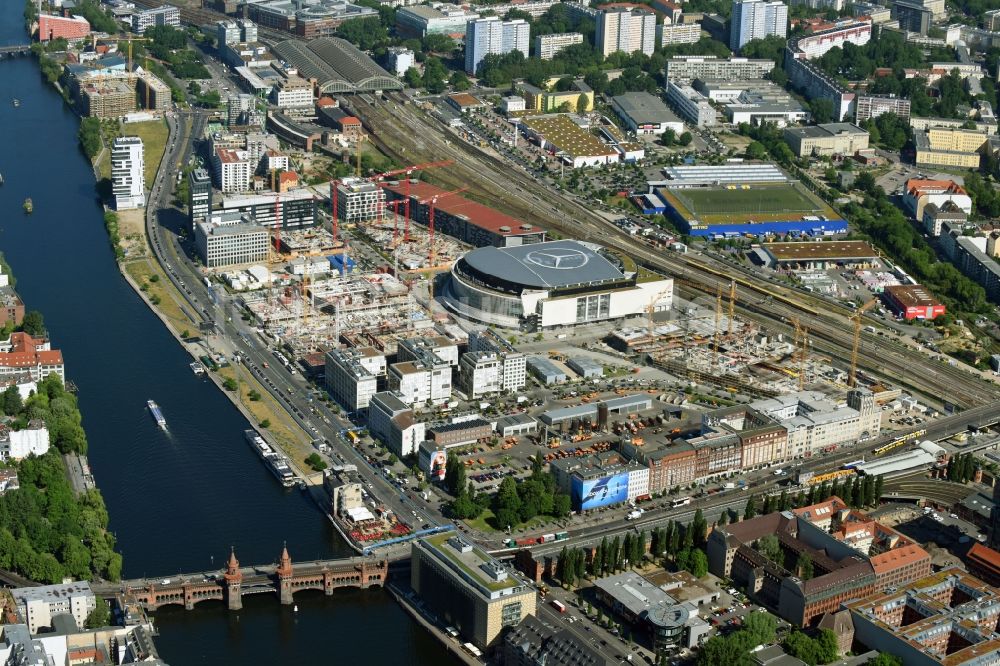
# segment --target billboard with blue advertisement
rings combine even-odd
[[[628,472],[621,472],[610,476],[593,479],[583,480],[577,477],[573,479],[572,487],[574,504],[580,510],[584,511],[625,502],[628,497]]]

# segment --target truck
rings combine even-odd
[[[561,602],[557,600],[553,599],[550,603],[556,609],[561,613],[566,613],[566,606]]]
[[[548,543],[556,540],[556,535],[553,533],[549,534],[544,534],[539,538],[538,543]]]
[[[626,516],[626,520],[634,520],[640,518],[643,514],[643,509],[636,509],[629,512]]]
[[[723,489],[727,490],[731,490],[736,488],[736,484],[732,482],[728,482],[723,485]]]

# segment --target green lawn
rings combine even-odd
[[[165,120],[126,124],[121,127],[121,136],[137,136],[143,140],[144,148],[144,174],[147,187],[151,187],[164,150],[168,135],[168,130]]]
[[[704,188],[676,190],[672,193],[690,210],[698,217],[709,215],[732,215],[779,212],[806,213],[820,211],[821,205],[817,202],[813,201],[796,187],[787,186],[777,187],[765,187],[751,186],[751,189]]]

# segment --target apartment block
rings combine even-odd
[[[15,588],[11,592],[20,612],[32,634],[36,634],[45,629],[52,629],[52,617],[59,614],[67,614],[72,616],[79,627],[85,626],[87,617],[96,607],[97,600],[87,581],[34,587]]]
[[[328,352],[325,357],[325,373],[327,388],[344,408],[352,412],[367,409],[373,396],[377,393],[378,378],[386,375],[386,361],[384,355],[372,348],[352,348],[348,349],[335,349]]]
[[[56,374],[65,383],[64,363],[61,351],[52,349],[49,340],[42,338],[36,338],[24,332],[13,332],[6,341],[0,341],[0,380],[20,379],[27,375],[35,382],[40,381],[50,374]]]
[[[650,56],[655,49],[656,31],[656,21],[655,14],[649,10],[637,8],[603,10],[597,17],[596,48],[605,56],[619,51],[629,54],[639,51]]]
[[[212,220],[195,223],[195,245],[206,267],[213,268],[267,261],[270,246],[268,230],[245,216],[229,214],[216,217]]]
[[[144,207],[146,203],[145,194],[144,167],[144,147],[141,137],[122,136],[114,140],[111,153],[111,178],[116,210],[124,210]]]
[[[535,37],[534,42],[534,55],[543,60],[547,60],[551,59],[558,53],[569,46],[583,43],[583,35],[580,33],[560,33],[556,34],[540,35]]]
[[[856,101],[855,120],[859,124],[867,120],[875,118],[885,113],[893,113],[905,120],[910,120],[911,104],[909,99],[890,95],[858,95]]]
[[[503,21],[495,16],[468,21],[465,32],[465,71],[474,75],[483,59],[488,55],[503,55],[516,50],[527,56],[529,52],[530,36],[530,25],[522,19]]]
[[[702,31],[700,24],[696,23],[670,23],[666,22],[656,27],[657,35],[657,43],[664,48],[672,45],[681,44],[692,44],[698,42],[701,37]]]
[[[664,67],[665,76],[670,81],[692,81],[696,79],[740,80],[753,79],[764,79],[775,66],[774,61],[769,59],[753,59],[737,57],[725,58],[718,58],[714,56],[678,56],[667,60]]]
[[[453,361],[457,354],[457,347],[450,346],[445,359],[435,353],[434,346],[426,341],[405,340],[400,343],[398,357],[399,361],[391,365],[388,370],[388,385],[391,390],[397,392],[401,400],[412,407],[428,404],[441,404],[451,398]]]
[[[249,191],[252,177],[255,171],[255,166],[248,151],[222,148],[217,148],[212,157],[215,179],[220,190],[224,193]]]
[[[167,4],[153,9],[141,10],[137,11],[132,14],[132,32],[139,34],[144,34],[145,30],[151,27],[155,27],[166,26],[180,28],[180,22],[179,7]]]
[[[519,390],[525,386],[527,378],[527,358],[525,354],[516,350],[508,341],[491,329],[479,329],[469,332],[469,353],[477,353],[493,354],[500,360],[499,377],[500,386],[499,390],[503,392],[513,392]]]
[[[371,434],[383,442],[390,451],[400,458],[416,453],[419,446],[425,439],[425,424],[416,420],[412,407],[404,402],[401,394],[390,391],[375,393],[369,402],[368,415],[368,427]]]
[[[747,42],[773,35],[781,37],[785,37],[787,33],[788,21],[788,7],[779,1],[753,0],[734,0],[730,28],[730,48],[735,52],[739,51]]]
[[[206,221],[210,216],[212,209],[213,190],[210,175],[206,169],[199,167],[191,171],[188,176],[188,205],[189,217],[192,225]]]
[[[331,183],[331,199],[336,202],[337,219],[347,222],[367,221],[381,218],[385,213],[385,207],[386,197],[384,189],[369,180],[355,177],[347,177]]]
[[[38,26],[37,36],[39,43],[61,38],[69,40],[74,40],[83,38],[90,34],[91,26],[85,18],[72,16],[58,16],[47,14],[40,14],[37,18]]]

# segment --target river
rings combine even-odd
[[[0,187],[0,245],[17,279],[17,288],[28,308],[42,311],[54,345],[63,351],[68,376],[78,387],[92,470],[104,496],[127,576],[163,576],[221,566],[233,546],[244,564],[275,561],[286,541],[294,561],[351,554],[306,494],[280,487],[242,437],[248,422],[212,383],[194,376],[188,366],[190,358],[120,276],[103,226],[90,166],[77,145],[78,119],[42,79],[34,57],[0,60],[0,168],[6,183]],[[344,591],[328,598],[318,593],[297,595],[298,614],[265,596],[247,598],[243,612],[230,614],[219,604],[205,604],[188,613],[175,606],[157,613],[160,655],[171,664],[314,663],[358,659],[371,663],[447,663],[445,651],[382,591]],[[26,43],[20,1],[0,2],[0,45]],[[158,401],[170,426],[166,434],[157,427],[144,407],[147,399]],[[34,199],[34,215],[27,216],[21,210],[25,196]]]

